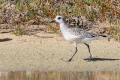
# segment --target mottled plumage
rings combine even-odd
[[[71,61],[73,57],[77,52],[78,48],[77,50],[77,44],[80,43],[84,43],[88,48],[90,59],[92,58],[92,54],[91,54],[89,45],[88,42],[89,44],[92,40],[102,38],[106,36],[101,36],[97,34],[95,34],[88,32],[87,31],[77,27],[72,27],[68,24],[67,23],[64,17],[65,16],[59,15],[57,16],[56,17],[52,22],[56,22],[60,24],[60,28],[61,32],[65,39],[69,41],[74,43],[75,45],[75,51],[73,55],[72,56],[68,61]]]
[[[73,35],[80,36],[82,38],[93,38],[98,37],[98,35],[90,33],[85,30],[78,28],[68,28],[68,31]]]

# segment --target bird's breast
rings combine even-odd
[[[71,42],[76,40],[78,37],[74,35],[73,35],[69,32],[66,31],[62,32],[61,30],[62,34],[66,40],[71,41]]]
[[[66,40],[70,40],[74,37],[68,32],[62,32],[63,35]]]
[[[70,31],[68,27],[66,25],[62,25],[61,23],[60,28],[61,32],[65,39],[69,41],[74,41],[76,37],[77,39],[77,36],[73,35]]]

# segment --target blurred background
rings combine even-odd
[[[1,72],[0,75],[0,80],[120,80],[120,72],[114,72],[116,71],[112,72],[110,71],[108,72],[103,72],[105,71],[101,72],[46,72],[32,71],[34,72],[26,71],[28,72],[22,71],[13,72],[15,71],[11,72]]]
[[[118,41],[120,41],[120,1],[118,0],[0,0],[0,25],[1,33],[4,32],[12,32],[16,35],[30,34],[28,35],[34,34],[42,30],[47,32],[48,31],[52,31],[58,33],[60,32],[58,26],[57,28],[55,24],[50,25],[48,22],[53,19],[56,15],[61,14],[65,16],[67,20],[67,22],[73,25],[84,28],[84,29],[91,30],[96,33],[109,35],[113,38]],[[42,28],[38,25],[45,25],[49,27],[46,27]],[[34,26],[35,25],[37,25],[39,26]],[[32,26],[30,25],[34,25]],[[82,25],[84,26],[81,26]]]

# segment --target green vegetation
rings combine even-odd
[[[57,32],[57,29],[48,23],[49,26],[52,31]]]
[[[109,33],[112,37],[118,41],[120,41],[120,26],[112,26],[109,31]]]
[[[16,7],[16,8],[21,11],[26,11],[27,13],[28,14],[24,17],[28,20],[34,19],[37,14],[38,9],[39,10],[43,11],[43,12],[45,16],[45,17],[52,18],[56,16],[58,14],[62,14],[66,16],[66,17],[77,16],[86,16],[88,19],[93,20],[102,20],[100,21],[108,20],[113,23],[116,21],[116,17],[120,17],[119,15],[120,13],[120,7],[116,5],[120,4],[119,3],[119,1],[113,0],[106,0],[108,1],[104,0],[67,0],[69,1],[63,0],[56,1],[54,0],[16,0],[12,2],[11,3],[17,6]],[[3,0],[0,3],[3,4],[1,3],[5,3],[7,2]]]
[[[15,29],[13,33],[17,36],[23,35],[24,32],[23,31],[20,27],[19,24],[16,29]]]
[[[10,23],[10,20],[14,22],[12,23],[25,24],[31,20],[38,21],[38,22],[45,19],[45,18],[52,19],[58,14],[61,14],[67,17],[70,17],[85,16],[88,20],[93,21],[100,21],[101,23],[106,21],[113,25],[117,25],[120,26],[120,5],[119,7],[120,1],[118,0],[57,0],[59,1],[55,0],[11,0],[13,1],[9,0],[7,1],[5,0],[1,0],[0,3],[0,12],[3,14],[0,14],[0,21],[2,21],[2,23]],[[113,32],[109,33],[113,35],[120,36],[118,31],[117,30],[118,34],[114,33],[118,28],[114,27],[114,30],[112,26],[112,28]],[[8,8],[12,6],[5,7],[10,3],[10,5],[14,5],[15,7],[15,9],[13,8],[13,7],[10,9]],[[56,29],[50,26],[52,30],[54,30],[56,33]],[[14,21],[16,15],[18,19]],[[19,17],[15,14],[20,14]],[[15,10],[16,10],[17,11],[13,11]],[[110,29],[111,31],[111,26]],[[11,10],[11,13],[10,11]],[[20,21],[17,21],[18,20]]]
[[[15,4],[17,8],[21,11],[23,10],[25,6],[19,1],[16,1]]]

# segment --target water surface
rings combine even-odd
[[[10,71],[12,72],[0,72],[0,80],[120,80],[120,72],[113,71],[103,72],[105,71],[101,72],[47,72],[31,71],[14,71],[16,72]]]

